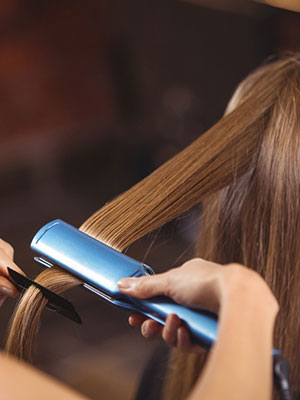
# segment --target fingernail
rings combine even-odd
[[[135,284],[134,279],[129,278],[125,278],[118,281],[118,286],[120,289],[127,290],[134,290],[135,286]]]
[[[4,296],[15,297],[15,294],[13,290],[9,288],[2,286],[0,288],[0,293],[4,295]]]

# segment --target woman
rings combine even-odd
[[[215,399],[221,394],[217,387],[229,398],[248,398],[271,398],[271,360],[272,334],[277,305],[267,286],[259,275],[263,277],[278,300],[281,309],[276,322],[274,347],[281,349],[291,364],[293,389],[297,391],[300,378],[300,348],[298,344],[300,321],[297,317],[300,301],[299,237],[300,233],[300,156],[299,112],[300,108],[300,56],[295,54],[271,61],[250,74],[238,87],[226,110],[225,116],[191,145],[135,186],[99,210],[82,225],[81,229],[92,236],[121,251],[137,239],[202,201],[202,217],[196,255],[215,263],[193,260],[179,269],[158,277],[146,279],[158,285],[158,291],[188,305],[216,310],[220,305],[220,332],[218,342],[210,353],[206,364],[203,354],[185,353],[180,350],[191,350],[186,333],[175,316],[170,316],[163,334],[165,341],[180,348],[172,353],[170,366],[159,398],[177,400],[196,397]],[[30,359],[32,346],[39,323],[39,316],[46,302],[39,290],[31,286],[23,297],[14,317],[7,345],[8,351],[22,358]],[[68,274],[51,268],[44,271],[37,279],[39,283],[59,292],[80,284],[79,280]],[[136,291],[122,288],[133,295],[148,296],[151,285],[142,280],[142,290],[136,283]],[[160,329],[154,322],[144,321],[143,332],[150,336],[159,333]],[[136,325],[143,322],[139,316],[131,316],[131,323]],[[254,271],[231,264],[233,262],[245,265]],[[214,263],[230,265],[223,268]],[[212,385],[215,378],[219,385]],[[201,288],[201,296],[196,295]]]

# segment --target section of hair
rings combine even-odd
[[[40,290],[33,286],[30,286],[25,292],[16,308],[10,324],[9,332],[6,344],[5,351],[19,358],[32,362],[32,358],[34,342],[39,329],[41,313],[48,301],[42,294]],[[59,294],[81,283],[78,279],[56,268],[52,267],[51,269],[46,269],[36,278],[36,282]]]
[[[106,205],[89,218],[81,227],[82,230],[112,246],[120,250],[124,249],[137,239],[181,214],[209,195],[230,184],[249,170],[254,155],[256,156],[271,113],[278,96],[285,84],[294,61],[293,56],[270,64],[259,69],[246,80],[239,88],[232,101],[229,105],[230,112],[208,131],[189,146],[143,180],[110,203]]]

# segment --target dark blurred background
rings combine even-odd
[[[35,276],[42,269],[33,262],[29,244],[36,231],[51,219],[59,218],[78,226],[103,204],[141,179],[191,142],[219,119],[237,83],[268,56],[287,50],[300,51],[300,15],[243,0],[198,0],[196,4],[172,0],[26,0],[1,0],[0,5],[0,236],[15,246],[16,262],[30,276]],[[95,399],[129,399],[133,397],[142,370],[155,345],[142,339],[138,331],[127,326],[127,315],[81,289],[75,289],[68,296],[82,317],[83,325],[79,326],[51,312],[45,312],[37,345],[36,365]],[[191,253],[197,230],[198,211],[194,210],[182,218],[137,242],[128,250],[129,254],[152,265],[156,271],[161,271],[184,261]],[[1,336],[3,345],[7,326],[15,302],[8,299],[1,310]]]

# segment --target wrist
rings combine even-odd
[[[249,268],[241,266],[237,264],[230,264],[224,268],[224,273],[222,293],[222,307],[220,313],[229,308],[231,311],[235,308],[246,310],[249,312],[259,313],[272,321],[274,321],[277,315],[279,308],[277,300],[270,289],[267,284],[259,274]]]

